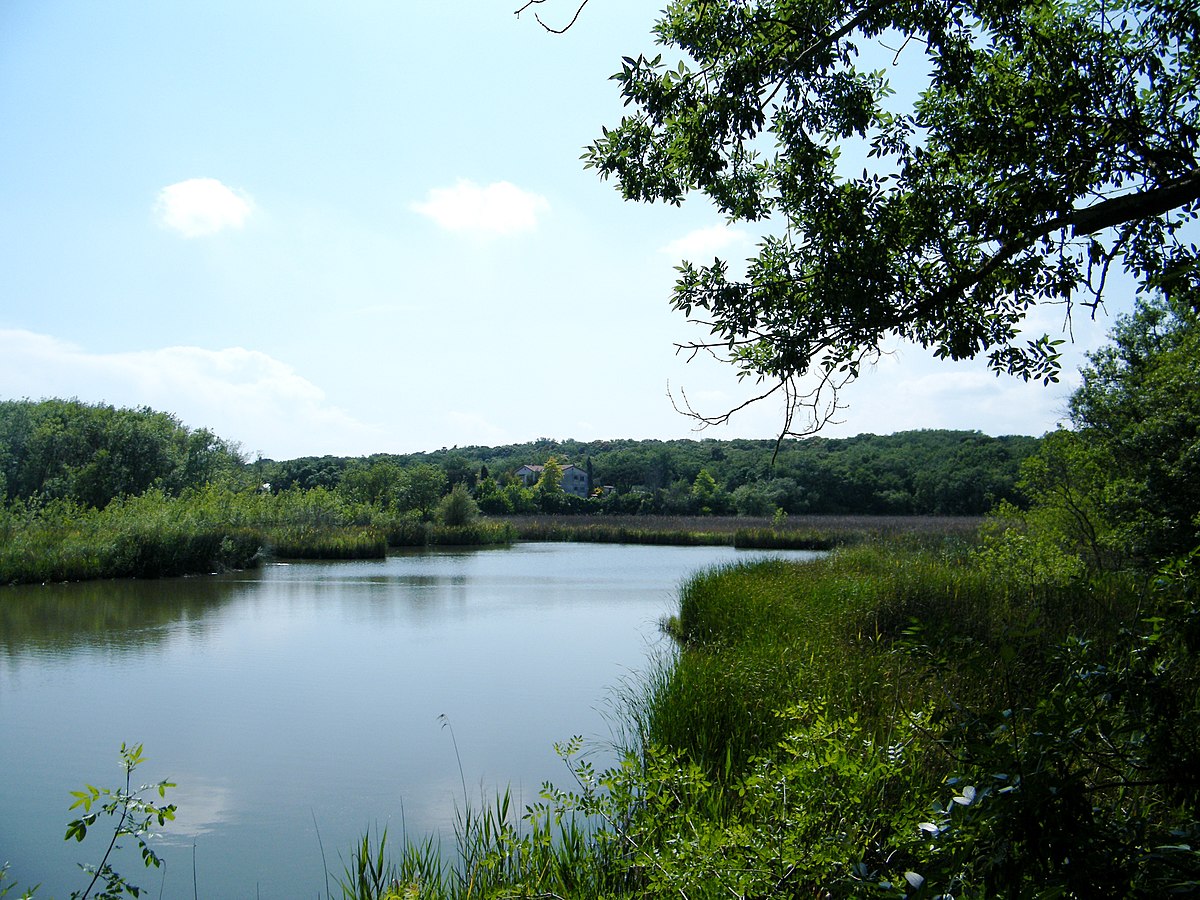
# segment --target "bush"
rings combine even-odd
[[[443,526],[458,527],[469,526],[478,518],[479,510],[475,501],[471,496],[465,484],[459,483],[440,501],[438,509],[438,519]]]

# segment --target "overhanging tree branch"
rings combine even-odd
[[[545,23],[535,11],[534,18],[542,28],[549,32],[556,34],[562,34],[569,30],[577,21],[583,9],[590,0],[582,0],[568,24],[560,29],[553,28]],[[519,17],[521,13],[533,6],[546,2],[546,0],[529,0],[519,9],[515,11],[515,15]]]
[[[1004,263],[1033,246],[1038,239],[1070,227],[1073,237],[1083,237],[1126,223],[1156,217],[1200,199],[1200,168],[1162,185],[1131,194],[1113,198],[1048,219],[1030,231],[1022,233],[1014,240],[1001,247],[983,266],[951,283],[936,293],[928,305],[918,304],[918,311],[932,311],[953,300],[997,271]]]
[[[1075,212],[1070,217],[1074,236],[1093,234],[1126,222],[1159,216],[1200,199],[1200,169],[1194,169],[1187,174],[1158,186],[1131,194],[1110,199]]]

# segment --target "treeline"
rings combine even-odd
[[[188,429],[173,415],[148,409],[122,409],[103,404],[92,405],[73,400],[0,401],[0,497],[6,501],[69,500],[100,509],[117,497],[134,497],[154,488],[170,496],[211,483],[245,486],[249,474],[238,446],[204,429]]]
[[[774,440],[614,440],[589,442],[544,440],[497,447],[466,447],[403,455],[380,454],[365,458],[313,457],[256,463],[258,474],[276,490],[290,487],[339,489],[348,482],[380,484],[418,466],[432,466],[444,473],[446,485],[467,484],[485,513],[588,512],[628,515],[719,515],[770,516],[781,510],[788,514],[983,515],[999,501],[1022,503],[1016,484],[1022,462],[1037,450],[1040,439],[1027,436],[990,437],[977,432],[924,430],[880,436],[868,434],[846,439],[815,438],[785,442],[777,454]],[[545,463],[552,458],[562,465],[573,464],[591,471],[594,497],[586,502],[569,496],[540,496],[512,478],[521,465]]]
[[[1033,454],[1040,441],[1027,437],[992,438],[972,432],[922,431],[892,435],[788,442],[777,452],[773,441],[541,441],[495,448],[476,447],[412,454],[246,461],[237,445],[162,412],[56,399],[0,403],[0,584],[116,577],[158,577],[248,567],[265,557],[354,558],[383,556],[391,546],[505,543],[519,538],[661,542],[708,540],[758,546],[826,546],[840,541],[830,530],[783,528],[787,515],[980,515],[997,503],[1016,510],[1023,504],[1017,485],[1021,463]],[[748,525],[714,535],[706,525],[667,525],[650,517],[738,517]],[[574,464],[588,473],[588,497],[573,496],[561,485],[563,466]],[[546,529],[536,514],[595,516],[620,526],[596,529],[596,519]],[[515,475],[525,465],[543,466],[538,482],[528,484]]]
[[[55,399],[42,401],[0,401],[0,496],[7,502],[65,500],[96,508],[155,489],[170,497],[210,485],[272,493],[320,488],[337,492],[348,500],[429,518],[441,499],[462,483],[486,514],[589,513],[624,515],[735,515],[760,518],[778,513],[820,515],[983,515],[1001,501],[1022,505],[1017,483],[1022,462],[1036,452],[1041,439],[1027,436],[990,437],[977,432],[927,430],[839,439],[789,440],[777,449],[772,440],[680,440],[538,441],[495,447],[463,447],[423,453],[246,461],[237,445],[203,429],[188,429],[173,415],[148,409],[126,409]],[[577,465],[591,474],[592,496],[586,499],[563,493],[557,484],[526,485],[514,477],[522,465],[551,462]]]

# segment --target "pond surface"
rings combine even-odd
[[[192,579],[111,582],[0,589],[0,858],[20,885],[43,884],[37,896],[63,898],[86,885],[75,864],[100,858],[108,838],[97,831],[82,844],[63,842],[71,792],[87,783],[115,788],[123,781],[116,754],[121,742],[144,744],[147,764],[134,775],[138,783],[170,778],[179,813],[157,845],[168,864],[148,873],[131,853],[115,866],[153,897],[284,898],[325,896],[326,868],[334,879],[365,829],[387,826],[392,841],[435,833],[450,847],[456,805],[481,802],[508,785],[519,808],[535,800],[543,782],[570,783],[553,744],[582,734],[602,765],[610,759],[614,691],[663,647],[657,623],[676,609],[676,588],[690,574],[715,564],[765,555],[731,549],[570,544],[522,544],[511,548],[395,554],[384,561],[270,565],[258,571]]]

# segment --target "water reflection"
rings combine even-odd
[[[514,797],[531,803],[543,781],[568,778],[552,746],[577,734],[602,744],[610,735],[604,699],[623,677],[643,666],[680,581],[697,569],[746,556],[728,548],[623,547],[616,545],[518,545],[508,550],[405,553],[380,561],[281,565],[211,578],[0,588],[0,792],[7,814],[0,818],[0,852],[21,884],[42,882],[44,896],[67,896],[79,886],[68,880],[88,853],[61,840],[71,791],[85,782],[113,787],[121,776],[111,762],[121,741],[144,742],[151,763],[138,779],[177,781],[178,822],[166,830],[170,873],[163,897],[192,897],[192,850],[199,858],[202,896],[312,897],[324,884],[317,830],[331,855],[347,851],[368,826],[385,825],[417,835],[440,832],[448,844],[464,777],[473,801],[511,784]],[[457,748],[438,718],[444,713],[453,724]]]
[[[162,840],[169,845],[189,845],[198,837],[209,834],[235,820],[237,814],[234,788],[227,782],[214,781],[202,775],[182,773],[173,777],[177,787],[170,790],[167,800],[178,807],[175,820],[162,833]]]
[[[245,589],[237,582],[215,577],[146,581],[106,581],[71,584],[26,585],[0,588],[0,653],[12,657],[29,654],[63,655],[82,648],[93,648],[134,654],[167,640],[173,626],[183,625],[194,638],[202,636],[213,613],[232,601]]]

